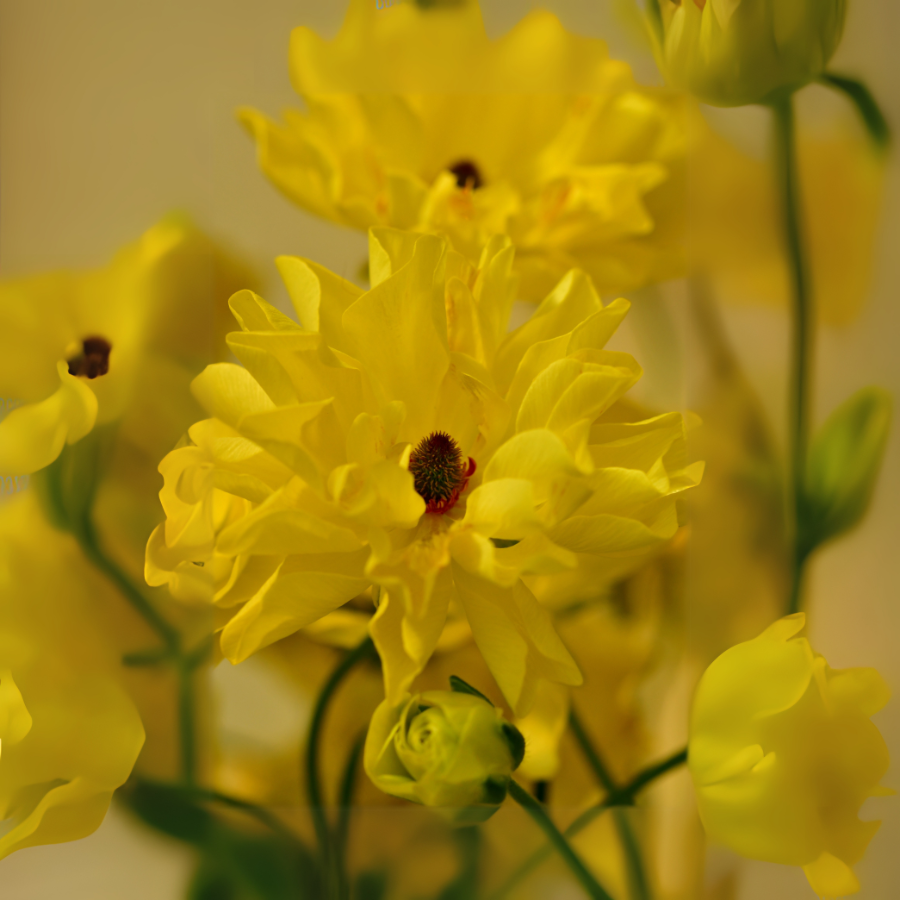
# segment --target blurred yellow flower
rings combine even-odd
[[[512,772],[521,762],[524,740],[515,727],[504,720],[502,713],[484,698],[465,692],[432,691],[402,698],[397,705],[385,700],[374,713],[368,730],[364,757],[366,772],[375,784],[386,793],[436,808],[457,824],[472,824],[489,818],[504,801]]]
[[[629,307],[622,299],[603,307],[588,277],[575,271],[565,277],[525,325],[506,333],[515,289],[510,242],[496,237],[485,250],[477,270],[437,237],[384,230],[371,233],[372,290],[364,292],[312,263],[289,257],[278,262],[304,329],[247,290],[230,301],[244,331],[229,336],[229,345],[245,366],[213,365],[194,381],[194,393],[212,417],[191,427],[190,442],[164,458],[162,501],[168,518],[148,542],[146,576],[150,584],[167,584],[179,599],[212,601],[223,610],[222,652],[234,662],[313,622],[375,586],[376,613],[369,628],[383,660],[387,698],[395,704],[435,650],[451,607],[465,613],[477,644],[516,715],[530,708],[540,680],[579,684],[579,671],[522,576],[572,570],[577,591],[604,569],[650,554],[678,529],[674,496],[697,483],[703,466],[685,464],[681,418],[677,413],[627,425],[603,423],[601,417],[637,380],[641,371],[631,356],[602,350]]]
[[[703,138],[692,145],[690,166],[693,174],[689,214],[688,251],[692,267],[709,275],[723,301],[759,303],[787,306],[791,288],[779,222],[778,191],[770,166],[739,151],[708,128],[702,128]],[[884,158],[873,152],[865,137],[840,132],[826,135],[801,134],[798,143],[801,196],[817,314],[826,325],[845,326],[857,317],[869,292],[885,176]]]
[[[540,300],[571,267],[584,268],[602,292],[625,290],[682,273],[684,264],[682,247],[686,100],[667,92],[637,86],[627,64],[609,59],[605,43],[567,33],[553,14],[535,9],[502,38],[488,39],[476,1],[423,9],[413,2],[379,14],[371,0],[352,0],[342,29],[332,42],[303,27],[292,34],[290,61],[293,84],[306,103],[306,112],[288,111],[280,124],[253,110],[241,110],[242,121],[256,138],[259,163],[266,175],[288,197],[313,214],[359,229],[383,225],[450,235],[454,246],[474,262],[491,236],[504,233],[512,237],[527,299]]]
[[[790,91],[803,86],[821,74],[841,40],[847,4],[845,0],[672,0],[653,0],[661,12],[663,34],[658,49],[659,66],[673,84],[689,91],[701,100],[716,106],[735,106],[766,102],[779,92]]]
[[[0,422],[0,476],[30,474],[54,462],[65,445],[77,442],[97,425],[122,418],[137,394],[145,394],[148,383],[160,392],[172,384],[173,370],[197,368],[214,356],[214,344],[223,342],[222,319],[210,301],[217,287],[221,290],[220,309],[227,294],[226,262],[206,238],[181,219],[172,216],[147,231],[138,241],[122,249],[106,268],[79,273],[65,271],[0,282],[0,396],[19,402]]]
[[[56,533],[45,523],[35,498],[27,493],[0,507],[0,818],[5,819],[0,845],[0,858],[23,847],[74,840],[90,835],[102,822],[114,790],[128,778],[145,738],[139,714],[118,681],[119,663],[95,604],[95,592],[102,589],[102,578],[85,571],[77,578],[71,577],[81,558],[74,540]]]
[[[802,866],[813,889],[821,896],[843,896],[860,890],[851,866],[859,860],[880,823],[859,820],[857,814],[865,799],[885,791],[877,785],[890,764],[886,744],[869,717],[883,707],[889,698],[889,689],[875,669],[831,670],[804,638],[795,637],[806,623],[801,612],[777,621],[757,638],[730,648],[709,666],[698,687],[691,714],[689,764],[696,790],[700,814],[709,836],[749,858]]]

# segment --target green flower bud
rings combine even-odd
[[[487,700],[473,693],[432,691],[407,697],[397,706],[384,701],[373,714],[365,746],[365,768],[373,783],[385,793],[436,808],[455,824],[470,824],[488,819],[505,799],[511,774],[521,761],[524,745],[521,735]]]
[[[682,0],[655,0],[659,6],[657,55],[662,69],[671,83],[690,92],[706,103],[725,107],[767,102],[779,93],[799,88],[821,75],[840,41],[845,20],[846,0]]]

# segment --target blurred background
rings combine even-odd
[[[310,257],[347,278],[352,277],[366,254],[366,237],[305,215],[277,194],[257,170],[253,145],[235,121],[234,108],[248,104],[272,114],[297,103],[287,76],[289,30],[302,23],[331,36],[341,23],[345,4],[339,0],[187,0],[80,0],[0,0],[0,276],[9,277],[56,268],[98,266],[170,209],[185,210],[207,231],[258,269],[267,299],[284,302],[272,259],[283,252]],[[813,560],[809,589],[812,643],[833,667],[876,666],[896,691],[900,688],[900,554],[900,443],[895,425],[875,502],[862,527]],[[98,833],[78,843],[22,850],[0,863],[3,896],[18,900],[57,900],[179,900],[193,863],[189,852],[143,830],[114,806]],[[844,327],[820,326],[815,373],[817,420],[865,384],[880,384],[900,397],[900,164],[896,153],[889,162],[868,294],[859,315]],[[872,88],[896,131],[900,126],[900,6],[893,0],[853,0],[845,38],[831,69],[859,76]],[[535,5],[551,8],[571,31],[608,40],[613,55],[631,62],[640,80],[655,82],[659,77],[625,0],[481,0],[488,33],[499,36]],[[723,306],[725,329],[767,413],[779,443],[783,443],[788,330],[785,309],[746,303]],[[300,733],[308,705],[286,685],[278,686],[248,663],[235,670],[223,662],[214,677],[224,729],[258,734],[267,729]],[[667,353],[652,353],[661,340],[645,314],[635,316],[620,341],[638,354],[647,371],[645,391],[684,409],[691,409],[696,358],[687,327],[683,286],[675,285],[662,301],[673,324]],[[885,821],[858,870],[864,900],[888,900],[900,894],[900,803],[870,800],[862,814]],[[814,896],[801,871],[748,861],[740,866],[739,900],[797,900]],[[752,109],[709,112],[713,127],[762,160],[769,135],[765,111]],[[852,113],[826,91],[812,86],[800,96],[801,123],[808,130],[853,129]],[[895,762],[884,783],[900,789],[900,703],[896,700],[876,717]]]

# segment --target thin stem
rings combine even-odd
[[[643,770],[623,787],[610,794],[600,803],[584,811],[564,830],[565,838],[573,838],[605,811],[616,806],[633,804],[637,794],[653,781],[688,761],[686,748],[656,764]],[[545,846],[534,853],[513,872],[498,890],[491,895],[490,900],[501,900],[519,883],[546,860],[552,854],[552,847]]]
[[[809,382],[814,321],[811,290],[801,224],[800,190],[796,146],[796,128],[793,97],[787,94],[772,104],[775,128],[775,166],[781,198],[785,242],[791,278],[793,331],[792,338],[792,365],[790,395],[789,448],[789,481],[793,495],[792,525],[793,541],[791,561],[792,569],[788,613],[797,612],[801,606],[804,568],[808,555],[803,536],[804,490],[809,425]]]
[[[621,809],[614,809],[613,814],[615,823],[627,862],[633,896],[639,900],[651,900],[652,896],[646,874],[641,850],[626,812]],[[570,727],[586,759],[603,787],[612,795],[617,792],[618,786],[610,774],[599,753],[593,745],[573,708],[569,718]]]
[[[335,669],[321,690],[316,702],[312,717],[305,755],[305,770],[308,800],[319,847],[324,872],[328,878],[334,878],[333,860],[330,831],[323,805],[319,764],[319,739],[328,705],[337,688],[345,677],[357,663],[374,653],[374,645],[372,639],[368,637],[344,658]],[[331,896],[336,896],[339,889],[337,882],[331,884]]]
[[[550,818],[542,805],[515,781],[510,781],[509,792],[511,797],[522,806],[544,832],[553,846],[568,865],[589,896],[595,900],[613,900],[597,881]]]
[[[340,788],[338,818],[334,833],[334,855],[338,892],[340,900],[350,900],[350,883],[347,875],[346,860],[353,795],[355,787],[358,764],[365,743],[365,732],[355,742],[348,757]]]

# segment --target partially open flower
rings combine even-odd
[[[400,703],[383,702],[372,716],[365,748],[365,769],[375,785],[388,794],[436,808],[457,824],[470,824],[488,819],[505,799],[511,774],[522,760],[524,740],[515,727],[504,719],[502,713],[482,697],[460,692],[432,691],[402,698]]]
[[[696,790],[700,815],[709,836],[746,857],[803,867],[813,889],[821,896],[843,896],[860,890],[853,868],[881,823],[858,820],[858,809],[867,798],[885,792],[877,785],[889,765],[888,751],[877,727],[868,719],[888,701],[889,689],[875,669],[831,670],[804,638],[794,637],[806,624],[803,613],[778,620],[757,638],[730,648],[710,665],[700,682],[693,705],[688,761]]]
[[[779,92],[798,89],[821,74],[838,45],[842,34],[847,4],[845,0],[676,0],[658,0],[664,33],[657,49],[661,67],[673,84],[689,91],[701,100],[716,106],[735,106],[766,102]]]

